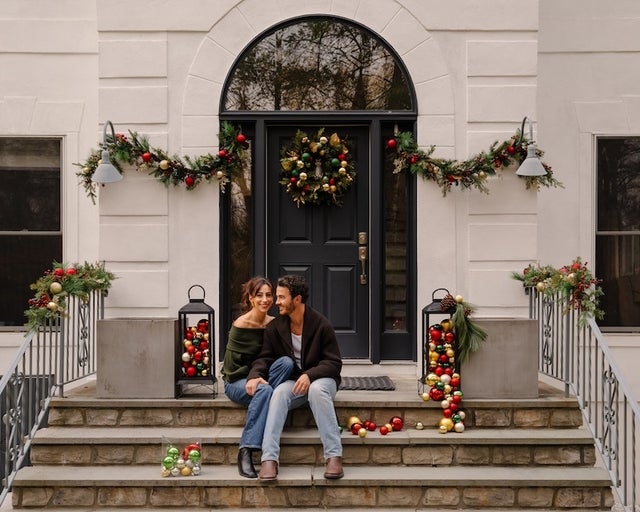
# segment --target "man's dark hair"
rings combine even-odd
[[[293,298],[300,294],[302,303],[306,303],[307,298],[309,293],[307,284],[303,276],[296,275],[286,275],[279,278],[277,282],[277,286],[287,288]]]

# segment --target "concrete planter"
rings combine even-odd
[[[101,398],[142,399],[147,398],[175,398],[176,389],[175,376],[175,347],[178,329],[178,320],[174,318],[118,318],[99,320],[97,324],[97,358],[96,397]]]
[[[465,399],[513,399],[538,398],[538,379],[537,360],[538,356],[537,321],[526,319],[474,319],[475,322],[487,332],[487,338],[479,350],[471,354],[470,359],[460,365],[461,386]]]

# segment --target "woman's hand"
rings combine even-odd
[[[254,396],[258,386],[261,384],[268,384],[268,382],[264,379],[262,377],[258,377],[258,378],[251,379],[246,382],[245,389],[246,393],[250,396]]]

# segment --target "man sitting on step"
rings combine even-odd
[[[247,393],[252,395],[259,384],[267,378],[270,366],[274,361],[283,356],[291,356],[296,363],[291,379],[277,386],[272,395],[267,416],[262,445],[262,465],[258,478],[264,481],[277,480],[281,435],[289,411],[308,403],[319,431],[326,461],[325,478],[338,479],[343,477],[341,435],[334,408],[334,399],[339,386],[342,361],[334,329],[328,319],[307,305],[308,287],[303,277],[295,275],[285,275],[278,280],[276,290],[276,302],[280,315],[266,326],[262,351],[254,362],[247,378]]]

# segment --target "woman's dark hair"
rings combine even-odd
[[[306,303],[308,297],[309,291],[304,277],[297,275],[286,275],[279,278],[277,284],[278,287],[283,287],[289,290],[292,297],[293,298],[300,294],[302,301],[302,303]]]
[[[260,276],[255,276],[245,283],[243,284],[242,289],[243,293],[242,294],[241,303],[242,313],[249,311],[252,307],[250,300],[250,298],[256,295],[262,286],[268,285],[273,296],[274,292],[274,288],[272,283],[267,278]]]

